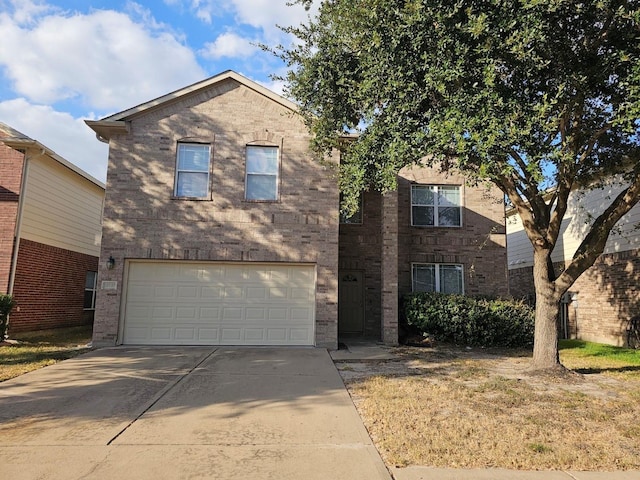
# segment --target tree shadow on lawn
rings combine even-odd
[[[578,368],[572,370],[577,373],[587,375],[591,374],[612,373],[640,372],[640,366],[624,366],[622,367],[612,367],[590,368]]]

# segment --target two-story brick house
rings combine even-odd
[[[293,103],[229,70],[214,77],[88,125],[110,145],[94,345],[133,344],[185,344],[314,345],[336,349],[339,332],[398,342],[398,302],[400,294],[416,289],[502,294],[507,292],[504,211],[498,192],[465,186],[461,176],[444,177],[433,169],[415,168],[400,173],[398,193],[364,195],[361,213],[340,223],[335,158],[318,162],[309,151],[309,134]]]

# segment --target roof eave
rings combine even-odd
[[[298,106],[293,102],[273,92],[267,88],[231,70],[228,70],[217,75],[175,91],[139,105],[104,118],[100,121],[91,123],[110,122],[118,122],[130,120],[135,117],[143,113],[164,105],[177,101],[187,95],[193,94],[217,84],[230,79],[235,81],[249,88],[294,112],[298,111]],[[89,122],[85,122],[92,128],[96,130]]]
[[[46,146],[35,140],[27,138],[16,138],[10,137],[8,138],[0,138],[1,142],[13,149],[25,152],[35,151],[48,156],[63,166],[89,181],[104,190],[105,188],[105,184],[65,159]]]
[[[96,121],[85,120],[85,122],[97,135],[99,140],[108,143],[108,140],[117,135],[121,135],[129,133],[129,124],[125,121],[102,120]]]

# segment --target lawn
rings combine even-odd
[[[337,366],[372,437],[387,464],[399,466],[418,465],[446,468],[501,468],[527,470],[640,470],[640,352],[580,342],[562,343],[561,358],[564,364],[577,372],[544,376],[528,373],[531,353],[526,351],[497,351],[461,348],[443,345],[428,348],[402,347],[395,349],[396,360],[375,362],[338,362]]]
[[[563,364],[569,368],[583,374],[604,373],[621,378],[640,379],[640,351],[577,340],[562,340],[560,344],[560,353]]]
[[[91,326],[76,327],[17,334],[12,339],[16,343],[7,343],[0,345],[0,382],[78,355],[89,350],[88,344],[91,340]]]

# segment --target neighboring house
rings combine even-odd
[[[17,304],[10,316],[9,333],[88,324],[93,320],[101,228],[101,220],[104,192],[103,184],[53,152],[49,148],[0,122],[0,293],[12,293]]]
[[[465,186],[462,177],[445,177],[430,169],[409,168],[399,177],[399,193],[365,194],[361,212],[340,225],[335,157],[318,161],[309,151],[310,135],[296,111],[296,105],[230,70],[214,77],[98,121],[86,121],[102,140],[109,142],[109,160],[94,338],[94,344],[313,345],[337,349],[338,333],[362,335],[392,344],[398,341],[398,296],[415,288],[472,293],[507,293],[504,209],[499,192]]]
[[[640,313],[640,232],[638,228],[640,221],[640,206],[636,206],[621,219],[611,233],[603,253],[591,268],[581,275],[563,299],[563,306],[559,323],[560,334],[565,337],[624,346],[630,319]],[[573,192],[569,198],[569,206],[561,227],[561,231],[552,258],[557,271],[561,271],[573,256],[593,220],[604,210],[623,188],[620,184],[612,181],[602,188]],[[510,293],[513,297],[525,299],[532,303],[536,300],[533,282],[533,248],[514,209],[507,213],[507,226]]]

